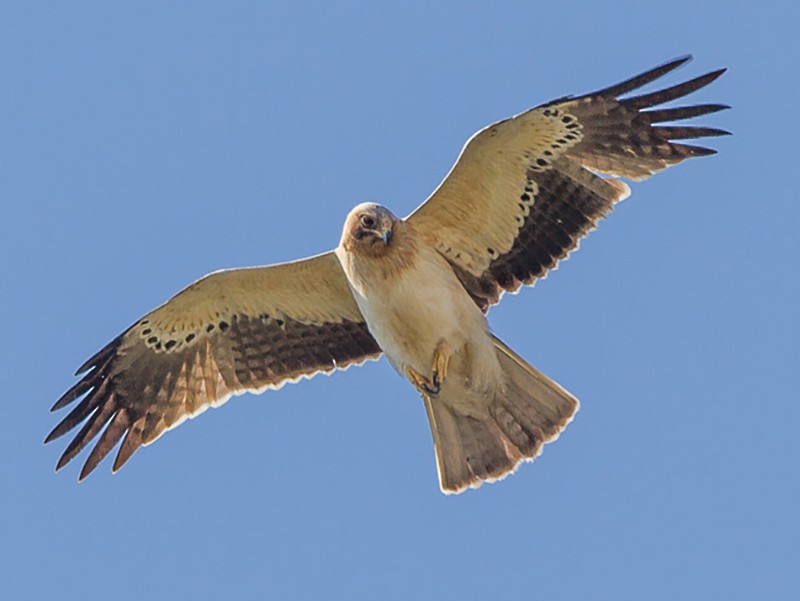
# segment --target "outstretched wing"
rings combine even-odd
[[[57,470],[70,461],[96,436],[103,431],[81,471],[80,480],[86,477],[121,439],[122,443],[112,470],[117,471],[140,446],[150,444],[168,430],[208,409],[222,405],[232,395],[280,387],[285,383],[380,357],[381,349],[370,334],[349,289],[345,275],[332,252],[307,259],[266,267],[221,271],[202,278],[134,324],[79,368],[76,375],[86,374],[54,404],[54,411],[81,399],[44,441],[53,441],[86,421],[60,458]]]
[[[468,141],[453,168],[434,193],[408,219],[451,263],[462,282],[483,311],[498,301],[503,291],[513,291],[546,275],[616,204],[631,192],[623,181],[604,178],[596,174],[640,180],[691,157],[713,154],[715,150],[674,142],[685,139],[728,134],[716,128],[657,124],[694,117],[729,108],[716,103],[654,110],[645,110],[684,96],[711,83],[724,72],[724,68],[654,93],[622,99],[618,98],[657,79],[690,60],[686,56],[607,88],[583,96],[562,98],[482,129]]]

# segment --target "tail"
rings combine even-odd
[[[492,393],[481,393],[457,382],[451,384],[449,376],[439,396],[425,400],[434,440],[441,489],[446,493],[458,493],[469,487],[476,488],[484,481],[498,480],[515,471],[521,461],[532,461],[540,454],[545,443],[555,440],[573,418],[580,403],[564,389],[528,364],[500,340],[493,337],[496,354],[505,379],[505,389]]]

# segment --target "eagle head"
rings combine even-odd
[[[349,214],[345,222],[342,235],[341,244],[348,252],[355,252],[370,256],[381,256],[387,252],[392,243],[394,229],[399,220],[393,213],[384,207],[375,203],[362,203],[354,208]]]

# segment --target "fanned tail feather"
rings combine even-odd
[[[564,389],[528,364],[497,338],[493,338],[497,356],[505,378],[505,389],[490,394],[490,398],[472,400],[467,404],[477,406],[483,404],[488,410],[482,415],[464,415],[455,408],[460,403],[452,403],[441,397],[425,399],[434,439],[441,488],[444,493],[458,493],[468,488],[477,488],[485,481],[495,481],[513,473],[521,462],[534,460],[541,452],[544,444],[555,440],[573,418],[579,407],[578,401]],[[481,396],[481,392],[462,387],[450,387],[446,394],[455,394]]]

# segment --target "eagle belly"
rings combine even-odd
[[[389,269],[370,264],[377,259],[356,256],[345,269],[357,302],[370,331],[383,350],[390,364],[402,375],[408,366],[429,378],[432,374],[433,358],[437,346],[443,342],[452,356],[459,355],[462,360],[450,364],[458,370],[449,372],[448,377],[460,375],[471,387],[490,388],[503,380],[485,317],[463,287],[448,263],[435,249],[420,245],[415,251],[412,260],[405,256],[401,268]],[[382,263],[393,261],[392,252],[379,259]]]

